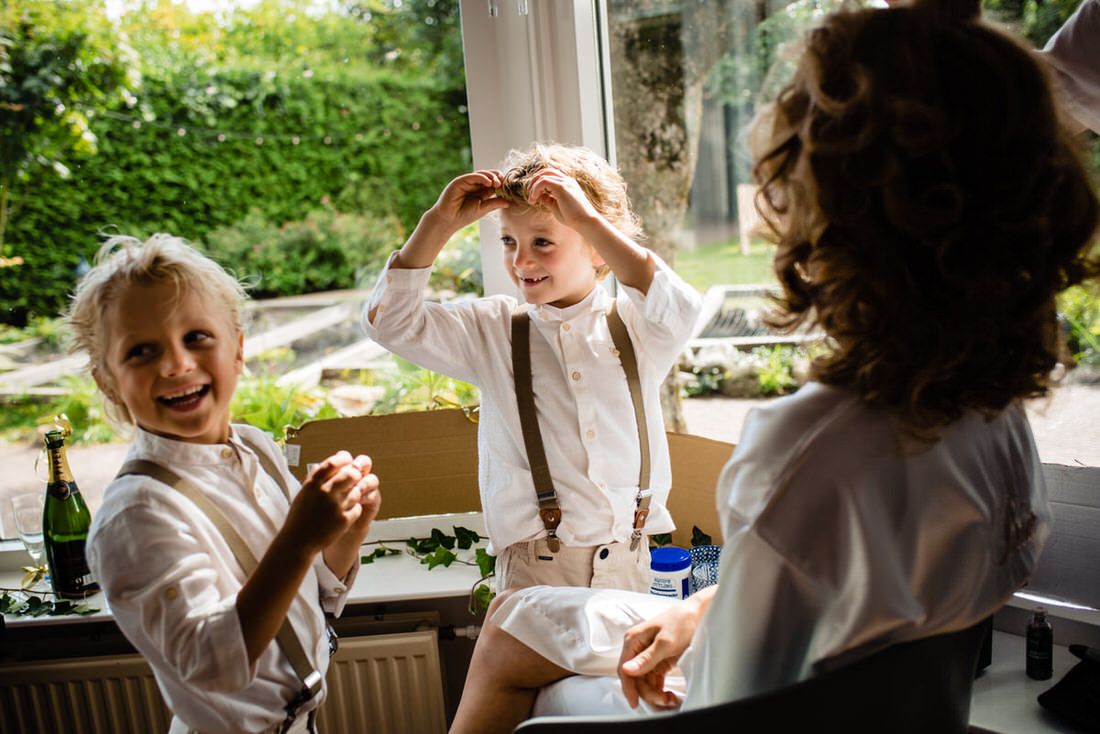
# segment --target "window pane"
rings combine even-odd
[[[756,233],[746,129],[761,100],[773,96],[792,71],[784,47],[816,20],[842,4],[831,0],[804,0],[789,3],[770,0],[607,0],[608,37],[616,161],[630,185],[631,198],[650,236],[649,245],[700,291],[710,291],[721,306],[695,346],[697,373],[688,390],[704,394],[718,390],[738,396],[766,387],[793,390],[805,361],[758,324],[762,300],[741,294],[776,283],[771,268],[772,249]],[[1092,348],[1100,329],[1100,310],[1094,289],[1068,293],[1062,304],[1082,364],[1046,404],[1031,405],[1032,422],[1043,460],[1054,463],[1100,465],[1100,428],[1092,417],[1100,406],[1100,350]],[[985,14],[1010,25],[1040,47],[1074,5],[1050,2],[1038,11],[994,0],[986,0]],[[740,431],[740,413],[731,413],[731,406],[685,405],[689,429],[713,425],[716,437],[735,441]],[[743,378],[730,378],[748,358],[755,339],[772,343],[756,348],[756,361],[765,364]]]
[[[42,443],[35,426],[64,411],[74,426],[71,468],[94,513],[102,489],[120,465],[127,444],[106,425],[98,394],[82,361],[66,361],[57,323],[69,293],[97,250],[101,231],[145,237],[160,231],[185,237],[252,285],[253,315],[247,329],[247,373],[238,385],[233,416],[281,436],[282,427],[407,398],[416,390],[390,382],[416,380],[397,368],[379,377],[359,371],[372,353],[353,349],[363,339],[349,290],[380,268],[451,178],[470,169],[470,143],[458,0],[70,0],[66,2],[0,3],[0,41],[9,52],[0,82],[23,96],[0,108],[2,135],[0,218],[0,460],[0,538],[16,537],[6,496],[17,491],[44,491],[44,467],[34,468]],[[468,234],[449,248],[432,288],[451,291],[480,287],[477,237]],[[347,347],[343,361],[322,361]],[[266,347],[248,350],[267,331]]]

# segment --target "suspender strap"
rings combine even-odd
[[[275,480],[289,504],[290,501],[290,494],[289,487],[283,474],[274,461],[264,448],[248,439],[242,435],[239,435],[240,440],[257,455],[259,461],[265,473]]]
[[[561,511],[550,474],[534,404],[530,354],[530,323],[525,305],[521,304],[513,313],[511,327],[514,384],[524,441],[538,501],[540,517],[546,530],[549,549],[556,553],[560,547],[560,542],[555,532],[561,520]]]
[[[632,550],[636,550],[639,544],[644,526],[648,516],[651,499],[650,478],[650,447],[643,399],[635,352],[626,327],[617,309],[617,303],[613,301],[607,319],[612,338],[620,357],[620,361],[626,377],[634,409],[634,415],[639,439],[640,459],[639,492],[636,499],[636,505],[630,546]]]
[[[540,517],[547,531],[548,545],[553,553],[561,546],[555,532],[561,521],[561,512],[550,474],[535,410],[532,382],[530,354],[530,325],[526,305],[522,303],[512,314],[512,350],[514,382],[523,436],[538,500]],[[626,377],[633,406],[639,439],[640,455],[639,487],[630,546],[632,551],[637,549],[648,514],[651,500],[650,479],[650,445],[636,355],[626,327],[613,301],[607,317],[610,332]]]
[[[124,463],[117,476],[132,475],[146,475],[179,491],[210,519],[226,541],[246,576],[250,576],[258,564],[257,559],[238,531],[212,502],[196,486],[166,467],[148,460],[132,460]],[[276,637],[276,641],[302,682],[302,688],[286,706],[288,719],[293,720],[299,707],[319,693],[323,682],[323,675],[313,667],[288,619],[284,619]],[[256,452],[260,457],[266,456],[261,452]],[[272,475],[281,479],[281,473]]]

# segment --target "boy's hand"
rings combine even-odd
[[[573,178],[555,169],[547,168],[536,174],[530,182],[528,202],[532,204],[538,204],[546,207],[559,222],[577,231],[586,222],[601,216],[592,204],[578,182]]]
[[[493,211],[507,207],[509,203],[496,197],[496,193],[502,183],[501,174],[496,170],[480,170],[457,177],[447,185],[430,211],[437,219],[440,225],[456,231]]]
[[[361,510],[359,516],[352,524],[345,535],[351,536],[357,547],[368,534],[370,525],[378,513],[381,503],[380,483],[378,477],[371,472],[372,464],[370,457],[363,455],[356,456],[353,463],[358,467],[361,477],[357,485],[361,492],[359,503]]]
[[[340,451],[314,467],[303,482],[300,490],[292,502],[285,525],[286,530],[294,534],[302,545],[318,552],[350,529],[362,516],[364,509],[360,503],[370,482],[364,478],[361,470],[348,452]],[[373,477],[373,490],[377,494],[377,478]]]

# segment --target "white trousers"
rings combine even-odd
[[[553,663],[578,674],[544,688],[535,703],[534,715],[595,715],[620,714],[632,712],[618,684],[618,665],[624,635],[627,629],[675,605],[679,600],[622,590],[567,587],[536,586],[515,591],[499,605],[491,618],[492,622]],[[683,696],[686,681],[678,667],[666,675],[666,688]],[[648,710],[640,705],[639,714]]]

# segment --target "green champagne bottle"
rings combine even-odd
[[[47,489],[43,512],[43,528],[44,542],[51,583],[55,592],[64,597],[78,597],[100,590],[92,576],[85,556],[85,545],[91,521],[91,515],[79,491],[71,473],[65,452],[66,433],[62,430],[49,430],[45,437],[49,468]]]

